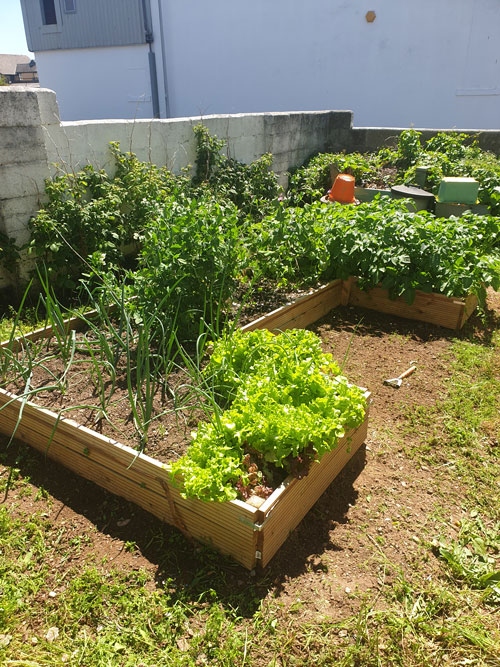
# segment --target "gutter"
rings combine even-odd
[[[171,115],[169,100],[166,55],[164,32],[163,12],[162,7],[162,0],[156,0],[158,8],[159,19],[161,47],[162,61],[163,79],[165,99],[165,103],[166,117],[170,119]]]
[[[152,44],[154,40],[146,5],[146,0],[142,0],[142,9],[146,42],[149,46],[148,60],[149,64],[150,79],[152,96],[153,116],[155,118],[160,118],[159,98],[158,87],[156,61],[156,57],[152,48]]]

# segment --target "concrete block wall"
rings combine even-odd
[[[59,117],[54,92],[20,87],[13,89],[6,87],[0,87],[0,231],[16,240],[17,245],[22,245],[29,240],[28,220],[39,207],[44,193],[45,181],[49,176],[45,138],[45,128],[51,125],[59,125]],[[0,287],[14,284],[25,279],[29,269],[27,260],[20,262],[15,276],[3,271],[0,275]]]
[[[322,111],[317,112],[302,112],[222,115],[199,118],[188,118],[161,120],[117,120],[64,122],[46,129],[46,143],[49,163],[59,164],[68,169],[78,169],[89,163],[112,172],[113,162],[108,146],[110,141],[119,142],[122,150],[134,152],[140,159],[147,160],[176,172],[189,165],[195,165],[196,147],[193,127],[201,122],[207,127],[210,133],[227,142],[226,153],[237,160],[248,163],[267,153],[273,154],[273,169],[283,175],[290,168],[301,164],[309,157],[333,144],[341,145],[344,135],[350,132],[352,121],[352,111]]]
[[[366,152],[375,151],[384,146],[396,146],[400,133],[409,128],[384,128],[374,127],[356,128],[354,126],[346,136],[342,146],[337,149],[349,152]],[[457,132],[466,134],[477,137],[479,146],[484,150],[490,151],[498,155],[500,154],[500,131],[494,130],[468,129],[444,128],[446,129],[429,129],[413,128],[422,134],[421,141],[426,141],[440,132]]]
[[[161,120],[113,120],[81,121],[61,123],[55,93],[47,89],[0,88],[0,230],[21,246],[29,240],[28,222],[44,202],[45,180],[58,173],[76,171],[90,163],[113,174],[114,165],[108,142],[119,142],[122,150],[134,152],[141,160],[147,160],[176,172],[195,163],[196,145],[193,127],[202,122],[211,134],[227,141],[226,153],[237,160],[248,163],[267,153],[273,154],[273,167],[285,185],[287,170],[301,164],[314,154],[343,144],[352,127],[352,112],[345,111],[291,112],[225,115]],[[13,284],[21,286],[33,266],[25,252],[15,274],[0,273],[0,289]]]
[[[45,179],[61,171],[75,171],[90,163],[113,174],[114,164],[109,148],[109,141],[119,142],[123,151],[132,151],[142,160],[147,160],[176,172],[195,162],[196,148],[193,127],[202,121],[210,133],[227,142],[226,151],[233,158],[248,163],[266,153],[273,154],[273,167],[285,185],[288,170],[301,165],[310,157],[321,152],[358,151],[362,152],[375,150],[385,145],[394,145],[403,128],[352,128],[353,114],[349,111],[286,112],[225,115],[161,120],[105,120],[60,122],[56,96],[52,90],[0,87],[0,231],[15,239],[19,246],[29,239],[28,221],[43,204]],[[500,130],[457,130],[478,134],[481,147],[500,153]],[[0,288],[20,284],[26,279],[31,266],[25,257],[20,263],[15,275],[0,273]],[[437,130],[421,130],[425,139],[435,135]]]

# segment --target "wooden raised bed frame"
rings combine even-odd
[[[357,284],[357,277],[344,280],[334,280],[326,286],[300,299],[291,305],[280,308],[244,327],[243,330],[251,330],[262,327],[275,329],[304,327],[320,318],[339,305],[353,305],[409,319],[426,322],[452,329],[460,329],[477,307],[478,301],[476,295],[471,294],[464,299],[449,297],[435,293],[427,293],[417,290],[414,301],[410,306],[402,298],[390,299],[387,290],[377,287],[367,290],[361,290]]]
[[[210,544],[249,569],[267,564],[293,530],[362,444],[367,434],[368,409],[363,423],[340,440],[336,448],[311,467],[309,474],[301,480],[289,478],[258,508],[239,500],[221,503],[184,499],[171,481],[169,466],[78,424],[71,419],[59,418],[55,413],[37,406],[0,389],[0,433],[10,437],[15,429],[15,436],[73,471],[106,489],[135,503],[188,535]],[[247,331],[263,328],[278,330],[306,327],[322,317],[336,306],[351,303],[459,329],[475,307],[473,301],[463,301],[435,295],[418,295],[413,308],[399,301],[389,301],[382,290],[376,289],[366,293],[360,291],[353,279],[346,281],[337,280],[243,327]],[[36,339],[51,335],[51,330],[26,335],[25,339]],[[80,321],[70,321],[69,326],[80,326]],[[370,393],[366,392],[368,406]]]
[[[435,293],[427,293],[417,290],[413,304],[409,305],[400,297],[396,299],[390,299],[387,290],[377,287],[365,291],[360,289],[355,278],[351,278],[343,282],[343,292],[342,305],[350,304],[409,319],[421,321],[456,330],[461,329],[479,304],[476,294],[469,294],[465,299],[450,297]]]

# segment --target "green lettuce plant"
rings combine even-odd
[[[263,482],[269,463],[288,472],[300,469],[299,475],[305,474],[311,463],[333,449],[346,431],[359,425],[364,417],[366,401],[362,390],[349,384],[330,354],[322,353],[320,339],[312,332],[305,330],[291,330],[275,336],[266,330],[243,333],[238,330],[230,336],[222,336],[216,343],[203,375],[211,378],[214,393],[224,410],[215,412],[212,421],[201,423],[192,437],[192,442],[185,456],[173,464],[172,474],[185,496],[221,501],[235,499],[241,489],[252,483]],[[253,457],[254,463],[248,466],[249,456]]]

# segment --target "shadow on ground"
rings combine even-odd
[[[482,313],[476,311],[469,319],[461,330],[453,330],[423,322],[388,315],[367,309],[351,306],[340,306],[329,312],[326,316],[309,327],[313,332],[326,321],[331,328],[348,332],[354,335],[380,337],[391,334],[399,335],[423,343],[438,340],[466,340],[485,345],[490,345],[494,335],[500,328],[500,294],[489,293],[489,307]]]
[[[317,568],[311,562],[311,556],[338,549],[330,537],[336,525],[346,523],[349,508],[356,503],[357,495],[353,485],[367,461],[363,445],[290,536],[266,569],[250,572],[211,548],[185,538],[177,529],[166,524],[133,504],[114,495],[75,474],[20,442],[15,441],[5,450],[7,439],[2,439],[2,463],[6,466],[16,468],[21,476],[53,498],[53,509],[49,519],[55,524],[64,509],[66,525],[69,521],[67,509],[83,520],[81,530],[90,533],[93,525],[104,539],[109,541],[110,556],[116,553],[116,540],[125,544],[135,543],[137,556],[132,569],[144,567],[153,571],[157,586],[177,591],[184,601],[195,601],[208,590],[213,589],[222,603],[237,608],[241,616],[252,616],[271,588],[280,590],[285,581]],[[17,489],[11,487],[4,502],[7,506],[16,499]],[[126,526],[118,525],[123,517],[130,519]],[[104,568],[111,569],[115,567],[111,558]],[[103,546],[101,542],[99,551],[102,556]]]

